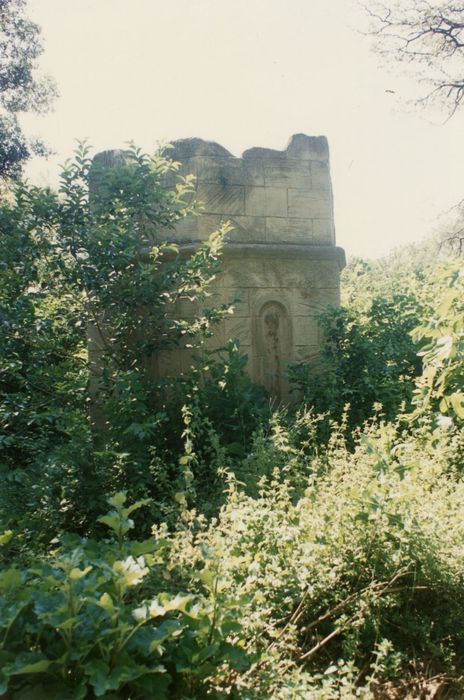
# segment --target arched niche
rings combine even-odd
[[[288,399],[288,383],[283,375],[292,354],[292,331],[290,314],[284,304],[276,300],[266,300],[259,308],[255,319],[253,337],[255,364],[254,379],[268,390],[272,397],[279,401]]]

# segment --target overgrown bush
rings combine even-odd
[[[189,539],[184,531],[173,536],[169,567],[172,574],[190,582],[188,589],[193,591],[197,585],[190,572],[204,546],[220,554],[221,590],[244,600],[242,610],[247,646],[261,655],[256,673],[237,679],[240,697],[300,697],[289,690],[287,673],[296,670],[309,697],[340,697],[343,688],[348,698],[349,677],[354,698],[356,683],[364,686],[364,697],[374,697],[374,687],[387,680],[401,681],[424,672],[443,672],[458,680],[463,659],[463,578],[462,544],[464,536],[460,507],[463,483],[454,463],[462,452],[462,435],[435,432],[433,443],[425,427],[412,438],[407,432],[398,437],[396,426],[383,426],[361,434],[354,454],[335,436],[327,452],[307,463],[308,477],[304,494],[295,498],[295,491],[289,484],[285,466],[261,482],[258,497],[248,496],[231,480],[229,499],[218,520],[199,532],[194,520]]]
[[[158,586],[163,574],[163,551],[168,544],[161,539],[151,538],[143,542],[127,540],[127,534],[134,527],[130,515],[145,504],[141,502],[126,506],[125,494],[119,493],[108,500],[113,509],[99,520],[112,531],[112,538],[98,542],[68,536],[48,557],[26,569],[4,566],[0,572],[0,627],[2,631],[0,683],[0,695],[18,698],[52,699],[101,697],[110,698],[171,698],[202,697],[208,686],[208,678],[219,664],[226,662],[238,671],[250,666],[251,658],[237,641],[228,641],[240,628],[240,607],[229,600],[227,606],[219,606],[215,572],[208,569],[208,556],[204,556],[202,568],[197,571],[204,591],[194,595],[177,593],[173,595]],[[3,535],[3,545],[7,544],[11,533]]]
[[[426,425],[413,436],[387,424],[360,434],[355,451],[348,451],[339,433],[322,454],[307,461],[304,493],[288,484],[286,465],[293,459],[287,448],[295,436],[280,440],[282,468],[260,481],[258,495],[247,495],[230,474],[227,499],[217,519],[211,520],[185,509],[174,533],[165,524],[153,527],[153,537],[143,542],[127,540],[133,510],[144,504],[127,505],[122,494],[111,499],[113,511],[99,520],[113,531],[111,540],[90,541],[64,536],[52,554],[22,570],[5,566],[0,577],[3,593],[1,622],[4,630],[2,669],[4,680],[22,698],[28,686],[45,697],[86,697],[85,692],[104,697],[180,697],[295,698],[307,696],[319,700],[341,697],[377,698],[384,684],[405,685],[438,674],[458,688],[464,653],[463,521],[460,513],[464,484],[454,464],[463,447],[460,432],[436,430],[432,441]],[[275,440],[268,447],[275,456],[280,452]]]
[[[2,483],[0,494],[0,519],[14,522],[26,512],[33,517],[45,508],[49,527],[53,533],[58,525],[75,526],[77,521],[69,517],[69,505],[82,499],[82,488],[89,477],[88,462],[90,435],[85,398],[88,373],[85,342],[85,324],[80,315],[80,302],[64,273],[53,234],[53,225],[56,199],[52,192],[19,184],[10,200],[4,200],[0,209],[0,472]]]
[[[445,423],[455,421],[460,427],[464,418],[464,277],[461,265],[448,265],[437,269],[431,279],[437,298],[436,308],[429,319],[424,319],[414,331],[413,336],[420,345],[425,370],[417,383],[414,398],[417,416],[435,414],[437,420]]]
[[[290,367],[290,378],[302,399],[318,413],[327,415],[327,420],[321,424],[319,434],[321,439],[327,439],[330,434],[330,419],[340,422],[349,405],[346,424],[348,433],[378,413],[388,420],[394,420],[401,407],[410,408],[416,378],[421,374],[421,359],[418,355],[419,346],[412,336],[412,331],[431,311],[430,287],[424,286],[423,270],[403,269],[388,271],[386,265],[371,265],[355,259],[344,273],[344,298],[346,305],[339,308],[330,308],[319,315],[319,322],[323,338],[322,349],[318,358],[311,363],[297,364]]]

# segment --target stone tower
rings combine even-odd
[[[277,400],[289,398],[284,375],[287,363],[293,361],[309,361],[318,354],[320,339],[316,315],[327,305],[338,304],[340,271],[346,262],[343,250],[335,246],[332,191],[329,168],[329,152],[326,138],[296,134],[283,151],[255,147],[244,152],[241,158],[235,157],[220,145],[194,138],[174,142],[168,156],[182,163],[181,174],[193,173],[196,178],[197,198],[204,204],[204,214],[184,220],[174,233],[174,240],[187,248],[204,239],[224,221],[230,221],[234,227],[224,252],[224,272],[218,280],[212,301],[225,302],[238,295],[240,300],[232,317],[224,322],[214,335],[212,346],[221,347],[230,337],[239,339],[241,349],[249,356],[249,371],[254,381],[265,386]],[[191,360],[186,352],[160,358],[160,372],[182,371]]]
[[[248,368],[253,381],[266,387],[276,400],[288,400],[288,387],[285,377],[286,365],[293,361],[309,361],[317,355],[321,342],[316,316],[325,306],[339,304],[339,281],[345,258],[343,250],[335,246],[332,191],[329,168],[329,152],[326,138],[297,134],[292,137],[286,149],[281,151],[257,147],[245,151],[239,159],[218,144],[194,138],[175,141],[168,157],[181,163],[180,175],[194,174],[196,181],[196,197],[204,206],[203,214],[184,219],[168,236],[187,254],[223,222],[230,221],[233,227],[223,255],[223,272],[216,280],[209,306],[239,298],[234,314],[219,326],[209,343],[210,347],[222,347],[230,339],[238,339],[243,352],[248,355]],[[179,349],[158,355],[154,370],[159,376],[185,371],[191,365],[191,350]],[[195,312],[191,303],[175,310],[179,317],[187,317]],[[111,152],[96,157],[102,162],[111,162]]]

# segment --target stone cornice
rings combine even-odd
[[[346,265],[345,251],[341,248],[336,246],[312,245],[284,243],[280,244],[268,243],[227,243],[223,249],[223,255],[224,259],[242,257],[242,258],[265,257],[269,257],[286,259],[299,258],[306,258],[311,260],[334,261],[338,263],[340,270]],[[202,242],[196,243],[176,243],[180,254],[185,256],[193,254],[198,247]],[[175,257],[176,253],[173,251],[166,251],[162,254],[164,259],[169,259]]]

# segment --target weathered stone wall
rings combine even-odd
[[[310,361],[318,354],[320,339],[316,316],[326,305],[339,303],[339,276],[344,263],[344,252],[335,246],[335,237],[328,146],[325,137],[311,137],[301,134],[292,137],[285,151],[255,148],[244,152],[241,158],[234,157],[220,145],[198,139],[187,139],[175,142],[169,156],[182,163],[181,174],[193,173],[196,178],[197,197],[204,205],[202,216],[185,219],[177,229],[173,238],[187,248],[204,239],[224,221],[230,221],[234,228],[224,254],[224,272],[216,282],[212,301],[223,302],[239,296],[234,315],[220,326],[209,343],[211,347],[220,347],[230,338],[237,338],[249,358],[249,370],[253,379],[266,387],[277,400],[288,398],[288,387],[283,375],[288,361]],[[186,370],[192,360],[186,350],[159,357],[158,370],[161,374]],[[194,311],[191,305],[187,304],[177,312],[183,317]]]
[[[204,239],[226,218],[234,225],[233,242],[320,245],[334,245],[335,241],[333,218],[332,191],[329,170],[329,155],[326,137],[311,137],[301,134],[292,137],[286,151],[258,148],[253,148],[244,152],[241,158],[236,158],[220,145],[198,139],[187,139],[175,142],[168,156],[182,163],[181,174],[193,173],[197,182],[197,198],[205,204],[203,217],[186,219],[177,230],[177,241],[195,241]]]

